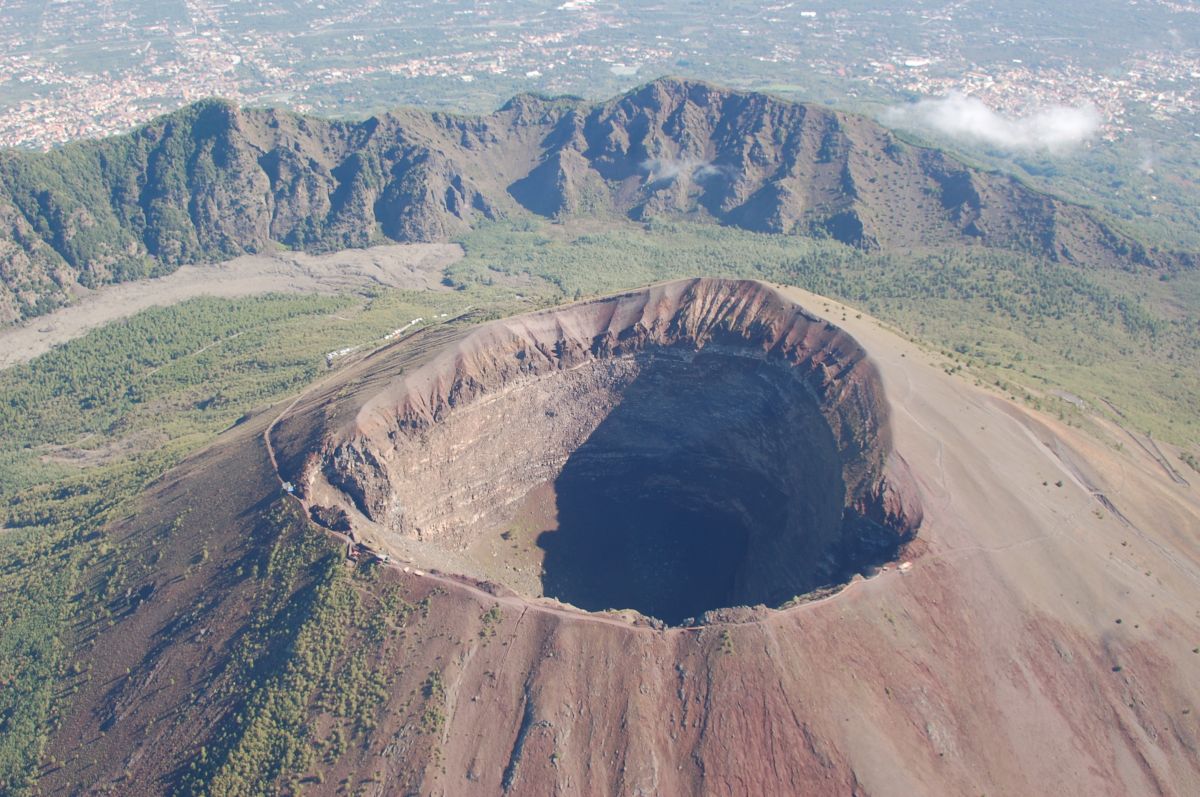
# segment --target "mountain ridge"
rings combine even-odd
[[[486,117],[400,109],[356,122],[320,119],[273,109],[238,108],[223,100],[203,100],[123,136],[72,144],[48,153],[0,152],[0,320],[9,323],[60,306],[81,289],[166,272],[184,263],[214,261],[282,246],[318,253],[391,241],[444,241],[480,223],[532,213],[554,219],[593,214],[628,218],[683,217],[764,232],[828,237],[859,248],[884,252],[939,245],[982,245],[1103,268],[1174,270],[1196,266],[1195,255],[1151,249],[1086,207],[1036,191],[1013,177],[974,169],[948,153],[912,144],[866,117],[678,78],[661,78],[603,103],[520,94]]]

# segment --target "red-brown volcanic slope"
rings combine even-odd
[[[367,793],[461,795],[927,795],[1191,795],[1200,793],[1197,717],[1200,713],[1200,506],[1193,487],[1176,483],[1150,458],[1107,432],[1073,429],[946,374],[924,350],[822,298],[787,289],[782,294],[843,327],[871,357],[890,410],[891,446],[909,464],[924,516],[917,539],[902,553],[905,561],[826,598],[693,629],[656,629],[619,614],[590,614],[442,575],[391,570],[412,601],[430,595],[429,618],[407,631],[406,648],[370,746],[352,749],[305,793],[336,793],[338,780],[351,773],[375,772]],[[196,711],[190,724],[157,728],[128,766],[134,783],[156,784],[203,735],[204,712]],[[370,358],[310,395],[346,395],[356,408],[386,388],[405,349],[403,343]],[[262,438],[239,430],[204,468],[224,477],[254,461],[254,489],[266,495]],[[413,730],[412,698],[433,670],[442,673],[445,721],[434,736]],[[92,731],[85,696],[52,745],[61,760],[82,744],[102,755],[107,742]],[[306,438],[285,420],[277,427],[281,448],[320,450],[325,430],[353,423],[356,416],[334,412]],[[98,676],[127,665],[119,643],[103,639],[95,649]],[[146,690],[121,709],[126,725],[154,721],[153,694]],[[191,688],[177,658],[155,671],[159,691]],[[217,504],[206,522],[235,524],[240,508]],[[47,788],[65,785],[66,774],[50,773]],[[301,400],[291,410],[303,418],[311,401]],[[301,464],[282,456],[284,471]],[[384,526],[363,533],[386,538]],[[483,619],[496,605],[499,621]]]
[[[942,372],[922,351],[867,319],[841,317],[838,322],[872,355],[889,402],[894,443],[914,472],[926,515],[906,573],[894,567],[824,600],[769,614],[756,621],[695,631],[629,628],[506,598],[501,649],[464,651],[433,637],[421,649],[430,664],[447,661],[448,719],[440,747],[441,765],[426,768],[420,793],[623,794],[1191,794],[1200,792],[1196,714],[1183,712],[1200,704],[1199,554],[1196,535],[1200,516],[1194,490],[1170,482],[1154,462],[1025,410]],[[449,587],[453,612],[469,626],[492,602],[476,592]],[[810,312],[822,308],[821,298],[790,291]],[[1099,493],[1112,501],[1128,523],[1101,506]]]

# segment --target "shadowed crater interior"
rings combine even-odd
[[[783,370],[763,361],[733,356],[668,350],[639,355],[639,375],[626,386],[618,403],[581,446],[571,453],[556,481],[558,529],[542,534],[537,542],[545,551],[543,585],[545,594],[590,610],[627,606],[670,623],[732,605],[779,602],[828,578],[829,561],[778,561],[780,539],[815,539],[840,526],[844,489],[836,442],[814,399]]]
[[[920,524],[921,509],[903,461],[892,452],[887,411],[877,373],[861,348],[841,330],[808,314],[759,282],[690,280],[486,325],[387,389],[360,398],[353,422],[325,432],[318,456],[308,456],[297,478],[306,501],[344,508],[354,524],[370,523],[407,550],[441,552],[465,573],[503,582],[522,593],[552,597],[588,610],[633,609],[675,625],[724,607],[761,604],[773,606],[844,580],[860,569],[892,559]]]

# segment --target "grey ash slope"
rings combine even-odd
[[[979,244],[1101,267],[1173,269],[1194,266],[1194,257],[1150,250],[1084,207],[1039,193],[1009,177],[973,170],[943,152],[910,145],[864,117],[684,80],[663,79],[601,104],[520,96],[489,116],[471,117],[403,110],[358,122],[329,121],[271,110],[239,109],[219,101],[200,102],[127,135],[71,145],[47,154],[0,152],[0,319],[11,321],[62,304],[74,289],[266,249],[278,243],[311,251],[328,251],[386,241],[442,241],[482,220],[533,213],[554,217],[595,214],[642,218],[671,214],[768,232],[828,236],[862,248],[888,251],[920,246]]]

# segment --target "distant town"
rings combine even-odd
[[[399,4],[329,0],[297,7],[279,2],[188,0],[124,4],[14,0],[0,17],[0,145],[44,149],[73,140],[121,132],[202,97],[220,96],[245,104],[274,104],[298,111],[354,116],[403,103],[482,112],[520,90],[602,97],[664,74],[685,74],[853,107],[858,102],[888,102],[960,92],[977,97],[998,111],[1020,114],[1041,105],[1090,103],[1103,115],[1102,136],[1114,140],[1130,132],[1132,115],[1194,132],[1200,103],[1200,54],[1194,40],[1143,42],[1123,31],[1100,31],[1086,43],[1053,35],[1040,4],[1016,2],[1002,12],[959,2],[895,2],[886,9],[861,9],[861,3],[727,3],[729,10],[700,17],[690,3],[655,5],[576,0],[564,2],[432,2]],[[1200,20],[1196,3],[1130,1],[1130,13],[1157,15],[1194,34]]]

